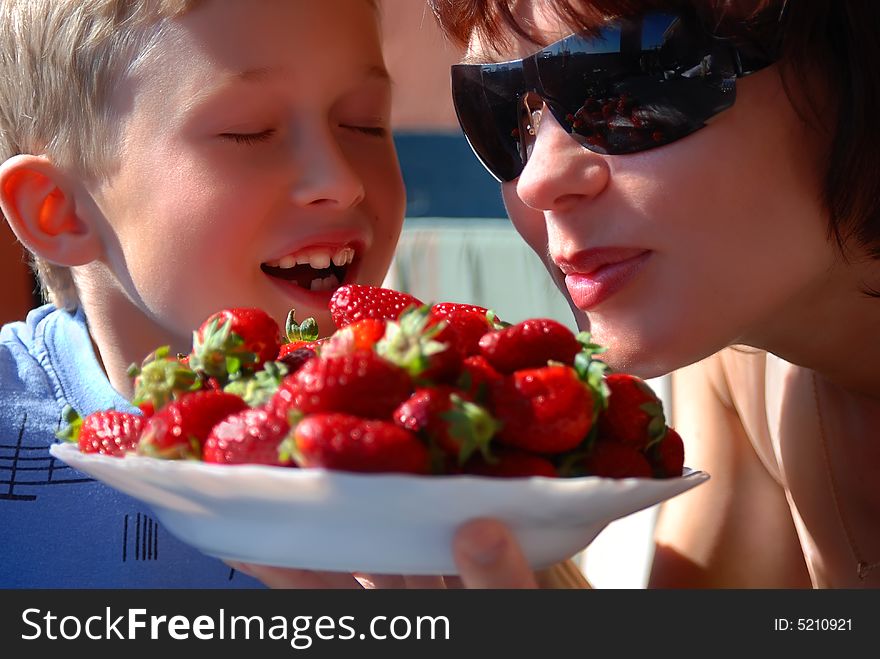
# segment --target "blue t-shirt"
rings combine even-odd
[[[31,311],[25,321],[4,325],[0,331],[0,588],[256,588],[262,584],[178,540],[159,524],[148,507],[53,458],[48,449],[62,425],[62,410],[68,403],[83,416],[105,408],[139,412],[111,386],[96,357],[82,312],[71,314],[48,305]]]

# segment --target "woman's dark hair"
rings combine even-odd
[[[751,39],[767,45],[769,36],[780,51],[787,89],[792,92],[791,80],[807,98],[807,107],[799,109],[804,118],[829,133],[829,148],[822,197],[830,216],[829,233],[841,248],[851,238],[874,259],[880,259],[880,35],[880,1],[876,0],[655,0],[556,0],[547,4],[573,30],[594,31],[611,17],[635,16],[651,10],[669,10],[686,5],[705,17],[706,24],[720,36]],[[505,43],[513,33],[532,40],[528,24],[514,13],[512,0],[428,0],[441,27],[452,41],[463,46],[474,33],[487,43]],[[806,83],[817,72],[828,98],[818,98],[814,87]],[[833,107],[828,107],[828,99],[834,100]]]

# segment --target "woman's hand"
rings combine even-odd
[[[458,529],[453,541],[453,556],[461,577],[378,575],[352,574],[336,572],[321,572],[229,562],[230,566],[259,580],[271,588],[334,589],[359,588],[419,588],[424,589],[447,588],[537,588],[537,581],[512,533],[499,521],[488,519],[471,520]]]

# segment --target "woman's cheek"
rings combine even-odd
[[[504,183],[502,187],[502,197],[509,216],[516,230],[537,254],[543,258],[547,252],[547,230],[543,213],[525,205],[516,194],[515,183]]]

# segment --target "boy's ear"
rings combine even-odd
[[[28,250],[48,261],[63,266],[75,266],[89,263],[100,257],[102,244],[94,228],[77,214],[73,185],[60,170],[45,157],[26,154],[13,156],[0,165],[0,208],[14,233]]]

